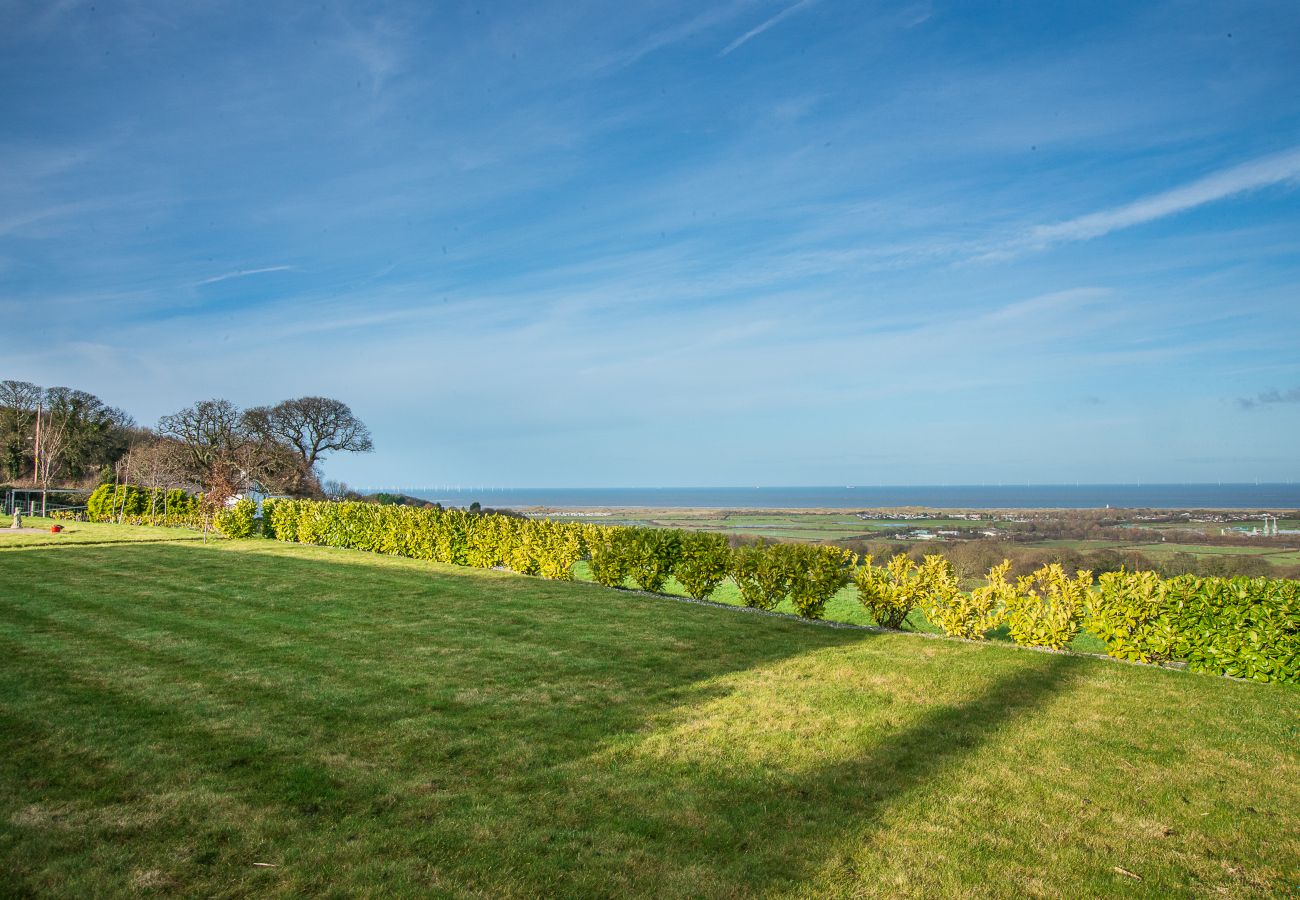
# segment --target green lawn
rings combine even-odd
[[[595,587],[264,541],[132,543],[18,547],[0,553],[0,894],[80,897],[118,895],[780,896],[1289,896],[1300,883],[1300,690],[1000,646],[820,627]]]
[[[150,541],[203,540],[203,534],[189,529],[124,525],[96,524],[71,521],[56,521],[48,518],[34,517],[23,517],[23,528],[41,529],[43,533],[9,533],[7,522],[0,526],[0,551],[21,547],[133,541]],[[62,525],[64,530],[58,534],[49,533],[49,527],[55,524]],[[219,540],[221,536],[210,532],[207,540]]]

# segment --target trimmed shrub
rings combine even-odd
[[[472,518],[476,518],[466,511],[458,509],[451,509],[432,520],[434,541],[434,558],[439,562],[456,565],[467,565],[468,536]],[[523,562],[524,557],[510,560],[511,568],[523,574],[536,574],[536,564],[533,556],[528,553],[526,568],[516,568],[515,561]]]
[[[115,522],[119,517],[143,515],[148,509],[149,496],[143,489],[131,484],[110,485],[100,485],[89,497],[87,503],[87,518],[93,522]]]
[[[592,576],[597,583],[607,587],[620,588],[624,586],[629,571],[628,544],[628,529],[609,526],[592,525],[587,527],[586,538]]]
[[[567,523],[542,520],[528,522],[536,531],[536,544],[540,552],[538,559],[539,574],[546,578],[560,580],[573,580],[573,566],[584,556],[586,550],[581,526],[575,523]]]
[[[986,575],[986,584],[968,593],[960,591],[955,575],[950,568],[945,575],[936,579],[922,601],[921,608],[930,622],[949,635],[974,640],[984,640],[986,633],[1001,623],[1006,599],[1014,590],[1014,586],[1006,579],[1013,563],[1005,559],[1001,564],[992,567]]]
[[[768,610],[776,609],[789,593],[790,581],[790,570],[786,545],[780,544],[768,544],[761,540],[755,543],[739,547],[732,553],[731,575],[738,587],[745,604],[750,607]]]
[[[856,555],[844,548],[822,545],[788,545],[786,549],[789,571],[789,595],[796,612],[802,617],[810,619],[821,619],[827,603],[840,589],[847,585],[852,575],[852,567],[856,559]]]
[[[278,540],[289,542],[299,542],[298,522],[301,514],[301,501],[291,500],[276,500],[269,514],[264,510],[264,517],[271,525],[270,534]]]
[[[1181,576],[1166,583],[1167,620],[1173,635],[1172,656],[1186,661],[1190,670],[1260,681],[1300,682],[1300,581],[1242,577],[1230,578]]]
[[[871,556],[867,556],[854,574],[859,600],[880,627],[899,629],[913,609],[922,604],[931,593],[945,590],[949,580],[954,580],[951,565],[943,556],[927,555],[919,566],[904,553],[898,553],[882,567],[873,565]]]
[[[280,500],[273,498],[264,499],[261,505],[261,525],[263,535],[268,538],[275,539],[276,535],[273,523],[273,513],[276,505]]]
[[[256,503],[251,499],[244,497],[231,506],[218,510],[213,517],[213,526],[221,533],[229,538],[246,538],[252,536],[256,529]]]
[[[1012,638],[1021,645],[1063,649],[1078,633],[1082,613],[1086,607],[1091,591],[1092,577],[1089,571],[1079,570],[1072,579],[1060,564],[1048,564],[1029,575],[1019,578],[1014,589],[1005,598],[1006,621]]]
[[[673,571],[680,555],[681,545],[681,534],[676,530],[648,528],[628,529],[629,539],[627,552],[629,574],[642,591],[659,592]]]
[[[479,516],[473,522],[469,533],[466,551],[466,560],[468,565],[480,568],[491,568],[504,565],[508,546],[513,538],[511,527],[512,520],[497,516]]]
[[[674,568],[674,575],[691,597],[697,600],[707,599],[721,582],[727,577],[731,563],[731,550],[725,535],[706,532],[683,532],[680,538],[680,557]]]
[[[1168,615],[1168,582],[1152,571],[1133,572],[1120,571],[1103,573],[1099,578],[1100,590],[1089,595],[1087,628],[1105,642],[1107,651],[1112,657],[1134,661],[1153,662],[1169,659],[1173,651],[1174,635]]]

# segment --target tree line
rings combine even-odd
[[[272,405],[241,409],[226,399],[202,400],[161,418],[154,428],[140,427],[130,415],[87,392],[63,387],[46,388],[24,381],[0,380],[0,473],[10,484],[49,490],[56,487],[88,487],[108,483],[132,483],[155,489],[185,488],[201,490],[213,505],[256,487],[271,494],[318,498],[326,495],[319,466],[335,452],[370,452],[374,446],[368,428],[343,401],[319,396],[299,397]]]

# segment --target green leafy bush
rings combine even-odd
[[[264,536],[272,539],[276,538],[273,522],[273,515],[275,507],[280,500],[277,498],[268,498],[262,501],[261,510],[261,516],[262,532]]]
[[[899,552],[882,567],[874,565],[870,556],[865,557],[864,562],[854,573],[854,581],[858,591],[859,600],[880,627],[896,629],[901,627],[912,610],[923,603],[933,593],[944,591],[950,581],[955,582],[950,563],[940,555],[928,555],[919,566],[905,554]]]
[[[681,534],[675,530],[648,528],[628,529],[629,535],[627,554],[629,575],[643,591],[659,592],[673,572],[680,554],[681,544]]]
[[[540,563],[541,549],[536,530],[527,526],[532,523],[512,521],[509,526],[509,539],[505,549],[505,564],[513,571],[520,574],[531,575],[540,574]]]
[[[1300,683],[1300,581],[1240,577],[1232,578],[1180,576],[1166,583],[1166,614],[1173,637],[1171,656],[1187,661],[1188,669],[1260,681]]]
[[[271,525],[268,533],[278,540],[289,542],[299,542],[298,523],[301,512],[301,501],[282,499],[277,499],[272,505],[271,512],[266,512],[264,503],[264,519]]]
[[[680,539],[680,557],[674,568],[674,575],[692,598],[699,600],[707,599],[728,574],[731,561],[731,551],[725,535],[706,532],[684,532]]]
[[[1058,563],[1042,566],[1030,575],[1019,578],[1014,589],[1005,598],[1006,621],[1012,638],[1019,644],[1061,650],[1077,635],[1091,590],[1092,577],[1090,572],[1081,570],[1072,579]]]
[[[607,587],[620,588],[624,586],[629,570],[629,536],[628,529],[607,526],[592,525],[587,527],[586,536],[590,568],[593,578],[597,583]]]
[[[87,500],[86,520],[93,522],[122,522],[128,524],[198,527],[201,521],[201,497],[178,489],[169,490],[144,488],[130,484],[102,484],[93,491]]]
[[[974,640],[983,640],[987,633],[1001,622],[1006,599],[1015,589],[1006,579],[1012,565],[1008,559],[992,567],[986,575],[986,584],[969,592],[959,590],[957,579],[950,566],[943,574],[936,573],[932,585],[921,600],[921,608],[930,622],[949,635]]]
[[[788,552],[784,544],[769,544],[761,540],[755,543],[742,546],[733,551],[731,565],[731,576],[737,585],[744,603],[750,607],[768,610],[775,609],[785,598],[789,592],[791,577]]]
[[[224,535],[229,538],[245,538],[250,537],[255,533],[257,504],[252,499],[244,498],[239,500],[232,505],[217,511],[213,517],[213,526]]]
[[[468,537],[466,552],[466,560],[468,565],[480,568],[491,568],[504,565],[508,548],[514,536],[511,526],[512,520],[498,516],[479,516],[474,521]]]
[[[1174,634],[1168,614],[1169,608],[1168,582],[1152,571],[1130,572],[1122,571],[1102,573],[1098,578],[1100,590],[1090,594],[1087,627],[1105,642],[1108,654],[1114,657],[1133,661],[1154,662],[1169,659],[1173,652]]]
[[[112,522],[123,516],[136,516],[144,514],[148,508],[148,494],[142,489],[133,484],[105,485],[97,487],[87,500],[87,518],[93,522]]]
[[[573,580],[573,566],[587,553],[582,531],[580,524],[543,520],[527,522],[535,531],[535,542],[538,549],[538,570],[542,577],[560,580]]]
[[[827,603],[840,589],[847,585],[851,577],[855,554],[841,547],[820,545],[788,545],[786,549],[789,569],[789,595],[796,612],[803,618],[820,619]]]

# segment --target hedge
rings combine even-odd
[[[145,488],[130,484],[105,484],[98,487],[87,499],[86,517],[89,522],[120,522],[138,525],[166,525],[199,527],[201,520],[201,495],[190,494],[180,489]]]
[[[213,526],[219,532],[229,538],[244,538],[252,536],[256,531],[259,524],[256,520],[257,504],[253,499],[241,498],[232,505],[216,511],[213,516]]]
[[[732,558],[732,552],[725,535],[711,532],[692,532],[682,532],[680,540],[680,555],[674,567],[674,574],[689,596],[697,600],[706,600],[728,575]]]
[[[755,543],[739,547],[733,552],[730,573],[740,592],[743,602],[749,607],[767,610],[775,609],[788,595],[790,586],[790,545],[777,543],[772,545],[760,540]]]
[[[1118,572],[1101,576],[1101,590],[1093,595],[1089,627],[1106,640],[1111,656],[1146,661],[1183,660],[1190,670],[1255,680],[1300,683],[1300,582],[1280,579],[1180,576],[1166,581],[1145,572]]]
[[[935,554],[916,564],[901,554],[879,567],[867,556],[859,567],[851,553],[835,546],[756,542],[730,550],[724,536],[676,530],[583,524],[371,503],[270,500],[263,502],[263,533],[278,540],[333,546],[483,568],[500,567],[553,579],[570,579],[576,561],[587,558],[595,582],[620,589],[631,581],[644,590],[659,591],[674,574],[690,596],[704,600],[730,575],[747,605],[771,610],[788,598],[801,617],[820,618],[834,594],[852,579],[857,585],[860,600],[880,625],[897,629],[915,607],[947,634],[979,640],[1000,625],[1020,644],[1061,649],[1086,625],[1104,641],[1111,656],[1150,662],[1181,659],[1190,669],[1264,681],[1300,681],[1300,582],[1251,578],[1161,578],[1153,573],[1107,573],[1094,589],[1090,572],[1067,573],[1060,565],[1045,566],[1030,575],[1009,582],[1007,561],[991,569],[981,587],[963,593],[947,560]],[[233,510],[228,521],[234,531],[242,529]]]
[[[263,529],[266,536],[285,541],[331,546],[482,568],[507,567],[522,574],[532,574],[554,579],[571,579],[574,564],[588,553],[583,525],[450,510],[357,502],[319,502],[306,500],[276,499],[263,502]]]

